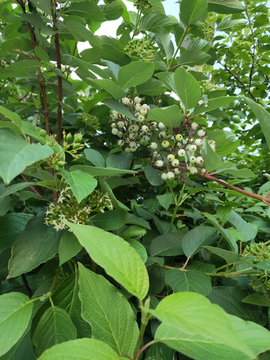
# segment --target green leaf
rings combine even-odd
[[[49,56],[45,50],[41,47],[40,46],[36,46],[34,50],[35,50],[35,53],[39,59],[43,61],[48,63],[50,60]]]
[[[147,117],[147,121],[154,121],[161,122],[167,127],[171,129],[174,128],[179,127],[182,122],[184,121],[185,117],[177,105],[172,105],[162,108],[158,108],[149,110]]]
[[[63,169],[61,169],[57,172],[64,176],[65,179],[70,186],[72,190],[74,195],[79,203],[86,197],[93,192],[97,185],[97,180],[92,176],[84,171],[78,170],[71,171],[69,172]]]
[[[165,279],[166,284],[171,286],[174,292],[195,292],[206,296],[210,294],[212,290],[212,285],[211,278],[203,272],[198,270],[182,271],[178,269],[168,270]]]
[[[266,299],[263,295],[257,293],[253,293],[245,297],[241,300],[242,302],[254,305],[263,306],[265,306],[270,307],[270,301]]]
[[[106,20],[110,21],[111,20],[115,20],[122,16],[123,12],[123,9],[122,4],[116,1],[112,1],[112,2],[106,4],[103,9],[104,17],[105,15]]]
[[[59,266],[61,266],[66,262],[79,253],[83,247],[82,246],[78,241],[76,237],[73,233],[66,231],[65,231],[60,240],[59,249]]]
[[[231,214],[228,220],[236,229],[241,230],[244,232],[246,239],[246,241],[250,241],[250,240],[254,239],[257,233],[257,230],[255,229],[248,223],[238,214],[234,211],[232,209]]]
[[[202,146],[201,151],[201,156],[202,156],[204,160],[204,164],[207,171],[207,172],[211,172],[218,169],[224,169],[228,170],[233,164],[227,161],[223,162],[220,158],[206,141]]]
[[[17,239],[15,244],[12,249],[12,257],[9,262],[9,273],[8,278],[16,277],[17,276],[30,271],[53,257],[58,251],[59,243],[62,233],[61,231],[57,232],[52,226],[45,225],[44,215],[40,213],[29,221],[21,234]]]
[[[45,12],[46,14],[51,16],[51,1],[49,0],[32,0],[31,2],[38,8]]]
[[[91,162],[94,166],[101,167],[105,167],[105,161],[102,155],[97,151],[93,149],[85,149],[84,152],[86,159]]]
[[[214,99],[209,99],[207,103],[196,106],[196,107],[194,110],[194,115],[196,115],[214,110],[220,108],[221,108],[237,100],[239,98],[235,96],[221,96],[223,97],[212,98]]]
[[[133,86],[136,86],[144,83],[149,80],[152,76],[155,68],[154,63],[135,61],[131,63],[120,68],[118,75],[118,82],[120,87],[124,90]]]
[[[263,133],[264,135],[269,148],[270,150],[270,115],[260,104],[256,103],[252,100],[246,97],[243,98],[251,109],[254,114],[258,119]]]
[[[54,359],[61,360],[66,360],[72,356],[72,360],[113,360],[117,358],[117,354],[110,346],[103,342],[98,340],[85,338],[66,342],[61,344],[56,345],[49,349],[44,352],[37,360],[50,360]]]
[[[180,11],[180,18],[186,27],[188,27],[193,24],[197,23],[207,11],[207,0],[184,0],[181,2]]]
[[[13,214],[8,214],[2,217],[0,217],[0,250],[1,250],[12,247],[14,242],[15,242],[20,234],[24,231],[25,227],[30,219],[32,218],[32,215],[28,214],[20,213],[11,213]]]
[[[125,225],[131,216],[131,214],[130,214],[124,210],[120,209],[116,209],[108,211],[104,213],[100,213],[96,215],[92,218],[93,223],[95,226],[104,230],[117,230],[121,228],[121,227]]]
[[[179,233],[166,233],[168,234],[161,235],[153,239],[150,246],[150,254],[152,257],[157,256],[171,256],[182,255],[183,253],[182,244],[184,236],[183,234]]]
[[[184,237],[182,243],[183,251],[185,255],[189,258],[193,256],[201,250],[204,246],[212,244],[215,240],[217,236],[217,232],[215,228],[207,226],[202,225],[197,227],[196,227],[188,232]]]
[[[9,119],[13,123],[20,129],[21,129],[21,119],[19,115],[11,111],[3,106],[0,106],[0,114],[5,118]]]
[[[159,186],[163,184],[164,182],[164,181],[161,177],[161,171],[157,169],[152,168],[148,163],[144,168],[144,172],[147,179],[151,185],[155,186]]]
[[[62,343],[71,340],[75,340],[77,337],[77,331],[69,316],[67,312],[61,308],[56,306],[53,306],[47,309],[41,318],[35,331],[32,338],[32,341],[35,347],[35,350],[38,356],[42,354],[45,350],[51,347],[56,344]]]
[[[13,133],[12,131],[4,129],[0,129],[0,152],[2,159],[0,165],[0,175],[4,181],[7,185],[28,166],[40,160],[47,158],[54,153],[53,149],[46,145],[45,146],[34,144],[31,145],[19,136]]]
[[[218,173],[224,173],[232,175],[238,178],[250,178],[255,176],[255,174],[249,169],[226,169],[218,171]]]
[[[107,280],[104,277],[86,269],[83,265],[79,264],[79,288],[80,286],[79,296],[82,303],[82,317],[91,324],[92,330],[92,338],[102,340],[119,354],[132,355],[135,348],[139,333],[138,327],[134,313],[129,303],[119,291]]]
[[[178,93],[177,92],[174,81],[174,73],[170,72],[162,72],[155,74],[164,84],[166,87],[167,85],[167,89],[176,93]]]
[[[11,347],[17,343],[25,331],[31,318],[33,303],[29,301],[29,298],[23,294],[17,292],[13,292],[13,293],[1,295],[0,298],[0,331],[1,335],[0,340],[0,356],[4,355]]]
[[[219,218],[223,225],[224,224],[228,221],[228,220],[231,214],[232,210],[231,206],[227,205],[223,206],[224,205],[218,205],[216,209],[218,218]]]
[[[139,121],[136,117],[135,118],[129,110],[128,110],[126,106],[121,103],[123,102],[119,102],[114,99],[107,99],[103,101],[103,103],[113,110],[114,110],[123,115],[128,117],[130,119],[135,121]]]
[[[139,94],[144,95],[149,95],[151,96],[160,95],[160,93],[162,93],[166,90],[166,86],[160,81],[152,78],[151,77],[148,81],[142,84],[137,86],[137,90]]]
[[[164,208],[167,212],[171,204],[174,204],[174,200],[172,194],[173,193],[166,193],[162,195],[157,195],[156,197],[162,207],[164,207]]]
[[[211,11],[216,12],[220,14],[230,14],[242,12],[246,9],[245,8],[238,0],[208,0],[208,11]]]
[[[242,300],[246,294],[245,292],[232,286],[219,286],[213,288],[211,294],[207,297],[211,302],[216,304],[222,307],[227,313],[238,317],[244,320],[253,320],[251,321],[257,320],[260,316],[260,309],[253,306],[248,305],[242,302]]]
[[[208,219],[209,222],[216,227],[216,228],[223,236],[227,241],[228,244],[232,251],[238,253],[238,247],[235,239],[231,236],[229,232],[221,226],[209,216],[211,214],[205,213],[204,214]]]
[[[139,24],[138,32],[139,31],[141,32],[146,31],[150,31],[154,32],[155,28],[159,26],[164,28],[169,27],[171,27],[179,23],[178,22],[176,18],[172,18],[162,14],[151,12],[150,11],[147,15],[143,16]]]
[[[71,173],[72,172],[80,170],[89,174],[93,176],[109,176],[127,174],[136,174],[136,172],[131,170],[127,170],[112,168],[109,167],[105,168],[96,167],[92,166],[80,165],[75,165],[70,168]]]
[[[68,30],[73,36],[76,42],[77,41],[88,41],[91,46],[93,47],[102,48],[102,45],[98,38],[89,30],[83,25],[76,21],[70,20],[68,20],[65,24]]]
[[[146,263],[148,256],[147,258],[147,253],[145,247],[137,240],[131,238],[126,240],[136,251],[139,255],[144,263]],[[121,235],[122,237],[122,234]]]
[[[191,67],[195,66],[196,65],[202,65],[204,64],[211,59],[211,55],[201,50],[188,50],[180,55],[180,56],[177,60],[177,64],[182,65],[187,65]]]
[[[113,96],[114,98],[119,99],[123,98],[126,94],[125,91],[120,88],[113,80],[109,79],[92,79],[88,81],[94,87],[100,90],[105,90]]]
[[[242,257],[240,254],[230,251],[215,247],[208,246],[204,246],[207,250],[221,257],[229,264],[236,262],[240,262],[240,261]]]
[[[98,264],[105,269],[106,272],[117,281],[131,293],[140,299],[142,299],[146,296],[149,286],[149,281],[146,269],[140,257],[134,249],[123,239],[113,234],[92,226],[85,226],[71,223],[67,221],[65,222],[71,229],[77,237],[82,246],[84,246],[92,259]]]
[[[155,36],[156,41],[160,48],[165,54],[167,59],[168,60],[172,58],[174,54],[174,46],[172,40],[171,42],[171,37],[169,32],[168,32],[162,27],[157,27],[156,34],[156,38]]]
[[[102,22],[106,20],[103,13],[99,7],[94,2],[84,1],[85,2],[76,3],[74,2],[63,12],[69,15],[75,15],[91,21],[94,19],[97,22]]]
[[[187,72],[182,68],[177,68],[174,75],[174,82],[176,90],[176,92],[183,104],[186,109],[190,109],[196,106],[199,101],[201,97],[201,91],[200,86],[199,84],[191,74]]]
[[[110,168],[119,168],[124,170],[125,169],[129,169],[131,165],[133,159],[133,155],[131,154],[126,154],[124,151],[109,155],[106,160],[106,165]]]
[[[231,321],[241,340],[245,343],[247,347],[251,349],[256,356],[264,352],[269,349],[269,345],[270,337],[269,331],[265,328],[257,324],[252,321],[243,321],[235,316],[230,316]]]
[[[236,24],[241,23],[242,23],[246,22],[241,19],[233,20],[229,17],[226,17],[217,25],[216,30],[219,31],[226,31],[230,29]]]
[[[5,73],[6,77],[13,76],[21,76],[26,75],[33,72],[37,71],[40,67],[40,62],[37,60],[22,60],[14,62],[13,63],[5,68]]]
[[[216,305],[212,304],[203,296],[199,294],[183,292],[184,293],[176,293],[168,296],[160,302],[155,310],[149,309],[148,311],[163,322],[156,331],[155,339],[163,342],[170,347],[196,360],[227,360],[231,359],[244,360],[254,360],[254,354],[243,341],[242,341],[225,311]]]

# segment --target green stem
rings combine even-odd
[[[142,342],[146,327],[151,316],[152,315],[147,316],[147,314],[143,308],[142,307],[142,302],[140,299],[141,315],[141,323],[139,335],[136,345],[133,355],[132,359],[135,360],[137,360],[139,356],[139,352],[141,343]]]
[[[134,37],[139,23],[141,16],[141,12],[139,9],[139,12],[137,14],[136,21],[133,33],[131,40],[133,40]]]
[[[188,30],[188,26],[187,26],[180,40],[177,48],[172,59],[171,60],[170,65],[169,63],[169,67],[168,69],[170,70],[173,63],[182,44],[184,40]]]
[[[148,347],[158,342],[157,340],[154,340],[146,344],[140,349],[138,353],[138,358],[144,350]]]

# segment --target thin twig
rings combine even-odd
[[[31,190],[41,198],[44,199],[42,195],[32,186],[31,185],[29,186]],[[22,174],[20,174],[22,178],[25,182],[29,182],[28,181],[24,175]]]

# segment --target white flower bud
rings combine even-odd
[[[142,115],[139,115],[138,118],[140,121],[144,121],[145,119],[146,118]]]
[[[151,122],[150,127],[153,131],[154,130],[157,128],[157,123],[153,122]]]
[[[123,146],[124,145],[124,141],[120,139],[119,141],[118,139],[118,144],[119,146]]]
[[[167,140],[164,140],[161,144],[163,148],[165,148],[169,147],[170,144],[169,143]]]
[[[175,137],[176,141],[182,141],[183,140],[183,136],[181,134],[177,134]]]
[[[196,139],[195,142],[196,147],[197,146],[201,146],[203,143],[204,142],[200,139]]]
[[[111,126],[112,128],[116,128],[117,127],[116,123],[112,123]]]
[[[176,167],[177,166],[179,165],[179,160],[178,159],[174,159],[172,162],[172,166]]]
[[[186,153],[184,149],[180,149],[178,152],[178,156],[180,157],[184,157]]]
[[[166,127],[165,126],[163,123],[159,122],[158,124],[158,128],[161,130],[162,130]]]
[[[132,125],[131,125],[128,130],[131,132],[135,132],[139,130],[139,126],[136,124]]]
[[[143,104],[142,107],[143,109],[150,110],[150,106],[146,104]]]
[[[175,174],[178,174],[176,175],[180,174],[180,170],[177,168],[174,169]]]
[[[129,105],[130,104],[130,100],[126,97],[122,99],[122,103],[125,105]]]
[[[162,160],[157,160],[156,163],[155,163],[157,167],[162,167],[164,163],[163,162]]]
[[[136,104],[140,104],[141,100],[141,98],[136,96],[134,99],[134,103]]]
[[[131,152],[135,152],[137,148],[135,147],[130,147]]]
[[[131,151],[131,150],[128,146],[126,149],[125,147],[125,151],[128,155]]]
[[[117,125],[119,128],[123,128],[125,125],[123,121],[119,121],[117,124]]]
[[[118,112],[117,113],[114,109],[112,112],[112,117],[113,119],[117,119],[119,115]]]
[[[190,145],[189,147],[189,151],[192,152],[196,151],[197,150],[197,146],[195,145]]]
[[[167,174],[166,173],[162,173],[161,177],[164,181],[165,180],[167,179]]]
[[[197,134],[198,134],[198,136],[202,137],[206,135],[204,134],[206,134],[204,130],[199,130]]]
[[[200,172],[204,174],[206,171],[206,170],[207,169],[203,168],[199,171],[202,171]]]
[[[167,157],[168,161],[171,162],[175,159],[175,156],[173,154],[169,154]]]
[[[149,130],[148,126],[144,125],[143,125],[141,129],[143,132],[147,132]]]
[[[129,139],[135,139],[137,135],[138,134],[133,132],[129,134]]]
[[[194,123],[191,124],[191,126],[192,130],[196,130],[198,126],[198,124],[194,122]]]
[[[195,167],[190,167],[190,169],[189,169],[191,174],[197,174],[198,172],[197,168]]]
[[[203,158],[200,156],[196,158],[196,163],[199,164],[203,164],[204,162]]]
[[[130,142],[129,146],[130,144],[130,148],[135,147],[137,146],[136,142],[132,141],[134,142]]]
[[[118,133],[118,129],[116,128],[112,128],[112,133],[113,135],[117,135]]]
[[[160,137],[163,138],[167,138],[167,135],[165,131],[161,131],[159,134]]]
[[[158,145],[156,142],[153,142],[150,144],[150,148],[154,150],[157,149]]]
[[[120,131],[118,131],[117,136],[121,138],[123,137],[123,133]]]
[[[171,180],[174,179],[175,175],[173,172],[168,172],[167,174],[167,178]]]
[[[148,113],[147,109],[143,108],[140,110],[140,114],[144,116],[145,115]]]
[[[140,111],[142,107],[141,104],[137,103],[136,102],[135,109],[136,111]]]
[[[194,156],[190,156],[189,160],[191,164],[192,163],[195,163],[196,161],[196,157]]]

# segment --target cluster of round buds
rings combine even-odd
[[[197,174],[197,173],[204,174],[206,171],[204,167],[204,160],[200,153],[201,148],[205,141],[206,132],[198,127],[200,126],[194,122],[189,124],[185,124],[183,128],[176,128],[171,131],[166,130],[163,124],[163,128],[162,128],[158,138],[161,144],[155,143],[151,143],[150,147],[154,150],[160,148],[160,151],[154,151],[152,155],[152,165],[160,169],[162,172],[161,176],[164,180],[177,178],[184,182],[185,180],[186,173]],[[215,144],[211,142],[210,146],[213,148]]]
[[[134,100],[126,97],[122,99],[122,103],[127,107],[134,117],[136,117],[138,121],[133,120],[113,110],[110,121],[112,134],[118,136],[118,145],[125,148],[126,153],[135,152],[140,145],[149,145],[153,132],[159,129],[157,122],[146,122],[148,112],[150,109],[149,105],[145,104],[141,104],[142,99],[138,97],[135,97]]]

